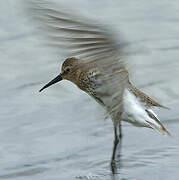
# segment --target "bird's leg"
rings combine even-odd
[[[111,168],[113,173],[115,173],[116,169],[116,164],[115,159],[116,155],[116,151],[119,143],[121,144],[122,133],[121,122],[119,121],[117,125],[115,123],[114,126],[114,141],[113,150],[111,162]]]
[[[123,135],[122,132],[121,120],[120,122],[119,120],[119,139],[121,139]]]
[[[120,142],[122,137],[122,133],[121,120],[120,122],[119,120],[118,125],[114,124],[114,144],[113,148],[112,161],[115,161],[115,157],[117,146],[119,142],[120,139]]]
[[[116,152],[117,146],[119,142],[119,137],[117,131],[118,131],[117,128],[118,130],[117,126],[114,125],[114,140],[113,151],[111,161],[111,169],[114,175],[116,171],[116,161],[115,163]]]
[[[117,128],[118,130],[117,126],[114,125],[114,141],[113,150],[112,157],[111,161],[112,159],[111,163],[113,164],[115,162],[115,158],[117,146],[119,142],[119,137],[118,132]]]

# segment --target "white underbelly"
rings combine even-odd
[[[122,120],[131,123],[136,126],[141,126],[150,127],[150,125],[145,121],[149,120],[149,118],[145,110],[145,107],[135,95],[127,89],[125,89],[123,99],[123,107]]]

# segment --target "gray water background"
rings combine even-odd
[[[152,180],[175,180],[179,179],[179,55],[179,0],[154,0],[146,1],[142,0],[124,1],[120,0],[110,1],[81,1],[57,1],[68,7],[73,8],[90,17],[95,18],[105,23],[112,23],[111,27],[121,31],[130,45],[131,52],[128,58],[131,62],[132,80],[139,87],[158,101],[171,108],[171,110],[156,110],[162,122],[172,134],[173,138],[165,137],[149,129],[134,127],[128,124],[123,123],[123,131],[124,135],[120,157],[120,164],[117,170],[118,174],[113,176],[110,169],[110,163],[113,141],[113,131],[110,119],[103,120],[104,113],[97,103],[70,83],[65,81],[39,94],[38,90],[47,82],[59,73],[63,58],[59,51],[48,48],[41,45],[32,25],[27,18],[23,8],[23,1],[17,0],[0,1],[0,92],[0,179],[30,180],[34,179],[43,180],[66,180],[75,179],[106,180],[111,179]]]

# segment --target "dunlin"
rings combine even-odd
[[[162,124],[153,110],[152,107],[166,108],[166,107],[158,103],[133,85],[130,79],[126,64],[126,62],[120,56],[120,46],[118,42],[111,31],[107,30],[106,27],[84,18],[65,13],[53,7],[48,7],[48,4],[35,4],[35,12],[40,15],[40,21],[47,29],[48,34],[51,39],[50,43],[58,47],[62,47],[68,50],[69,54],[75,56],[66,59],[63,64],[59,75],[43,87],[40,91],[64,79],[71,81],[93,98],[102,106],[104,107],[111,117],[114,127],[114,145],[112,157],[112,163],[115,160],[116,148],[119,141],[122,136],[121,127],[121,120],[126,121],[136,126],[151,128],[158,131],[164,135],[171,135]]]

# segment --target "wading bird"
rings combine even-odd
[[[64,79],[71,81],[93,98],[108,112],[112,120],[114,128],[114,144],[111,163],[114,163],[115,159],[116,149],[119,141],[122,136],[121,125],[121,121],[126,121],[136,126],[151,128],[158,131],[164,135],[171,135],[162,124],[152,109],[154,107],[166,108],[154,100],[133,85],[130,79],[126,64],[126,62],[120,56],[120,44],[113,35],[112,31],[101,25],[84,18],[75,16],[67,11],[68,13],[57,9],[56,7],[48,7],[47,3],[39,3],[34,2],[33,7],[33,11],[38,17],[43,27],[46,27],[47,33],[50,38],[49,43],[61,48],[63,48],[68,51],[69,57],[64,62],[58,76],[44,86],[40,91],[40,92],[46,88]]]

